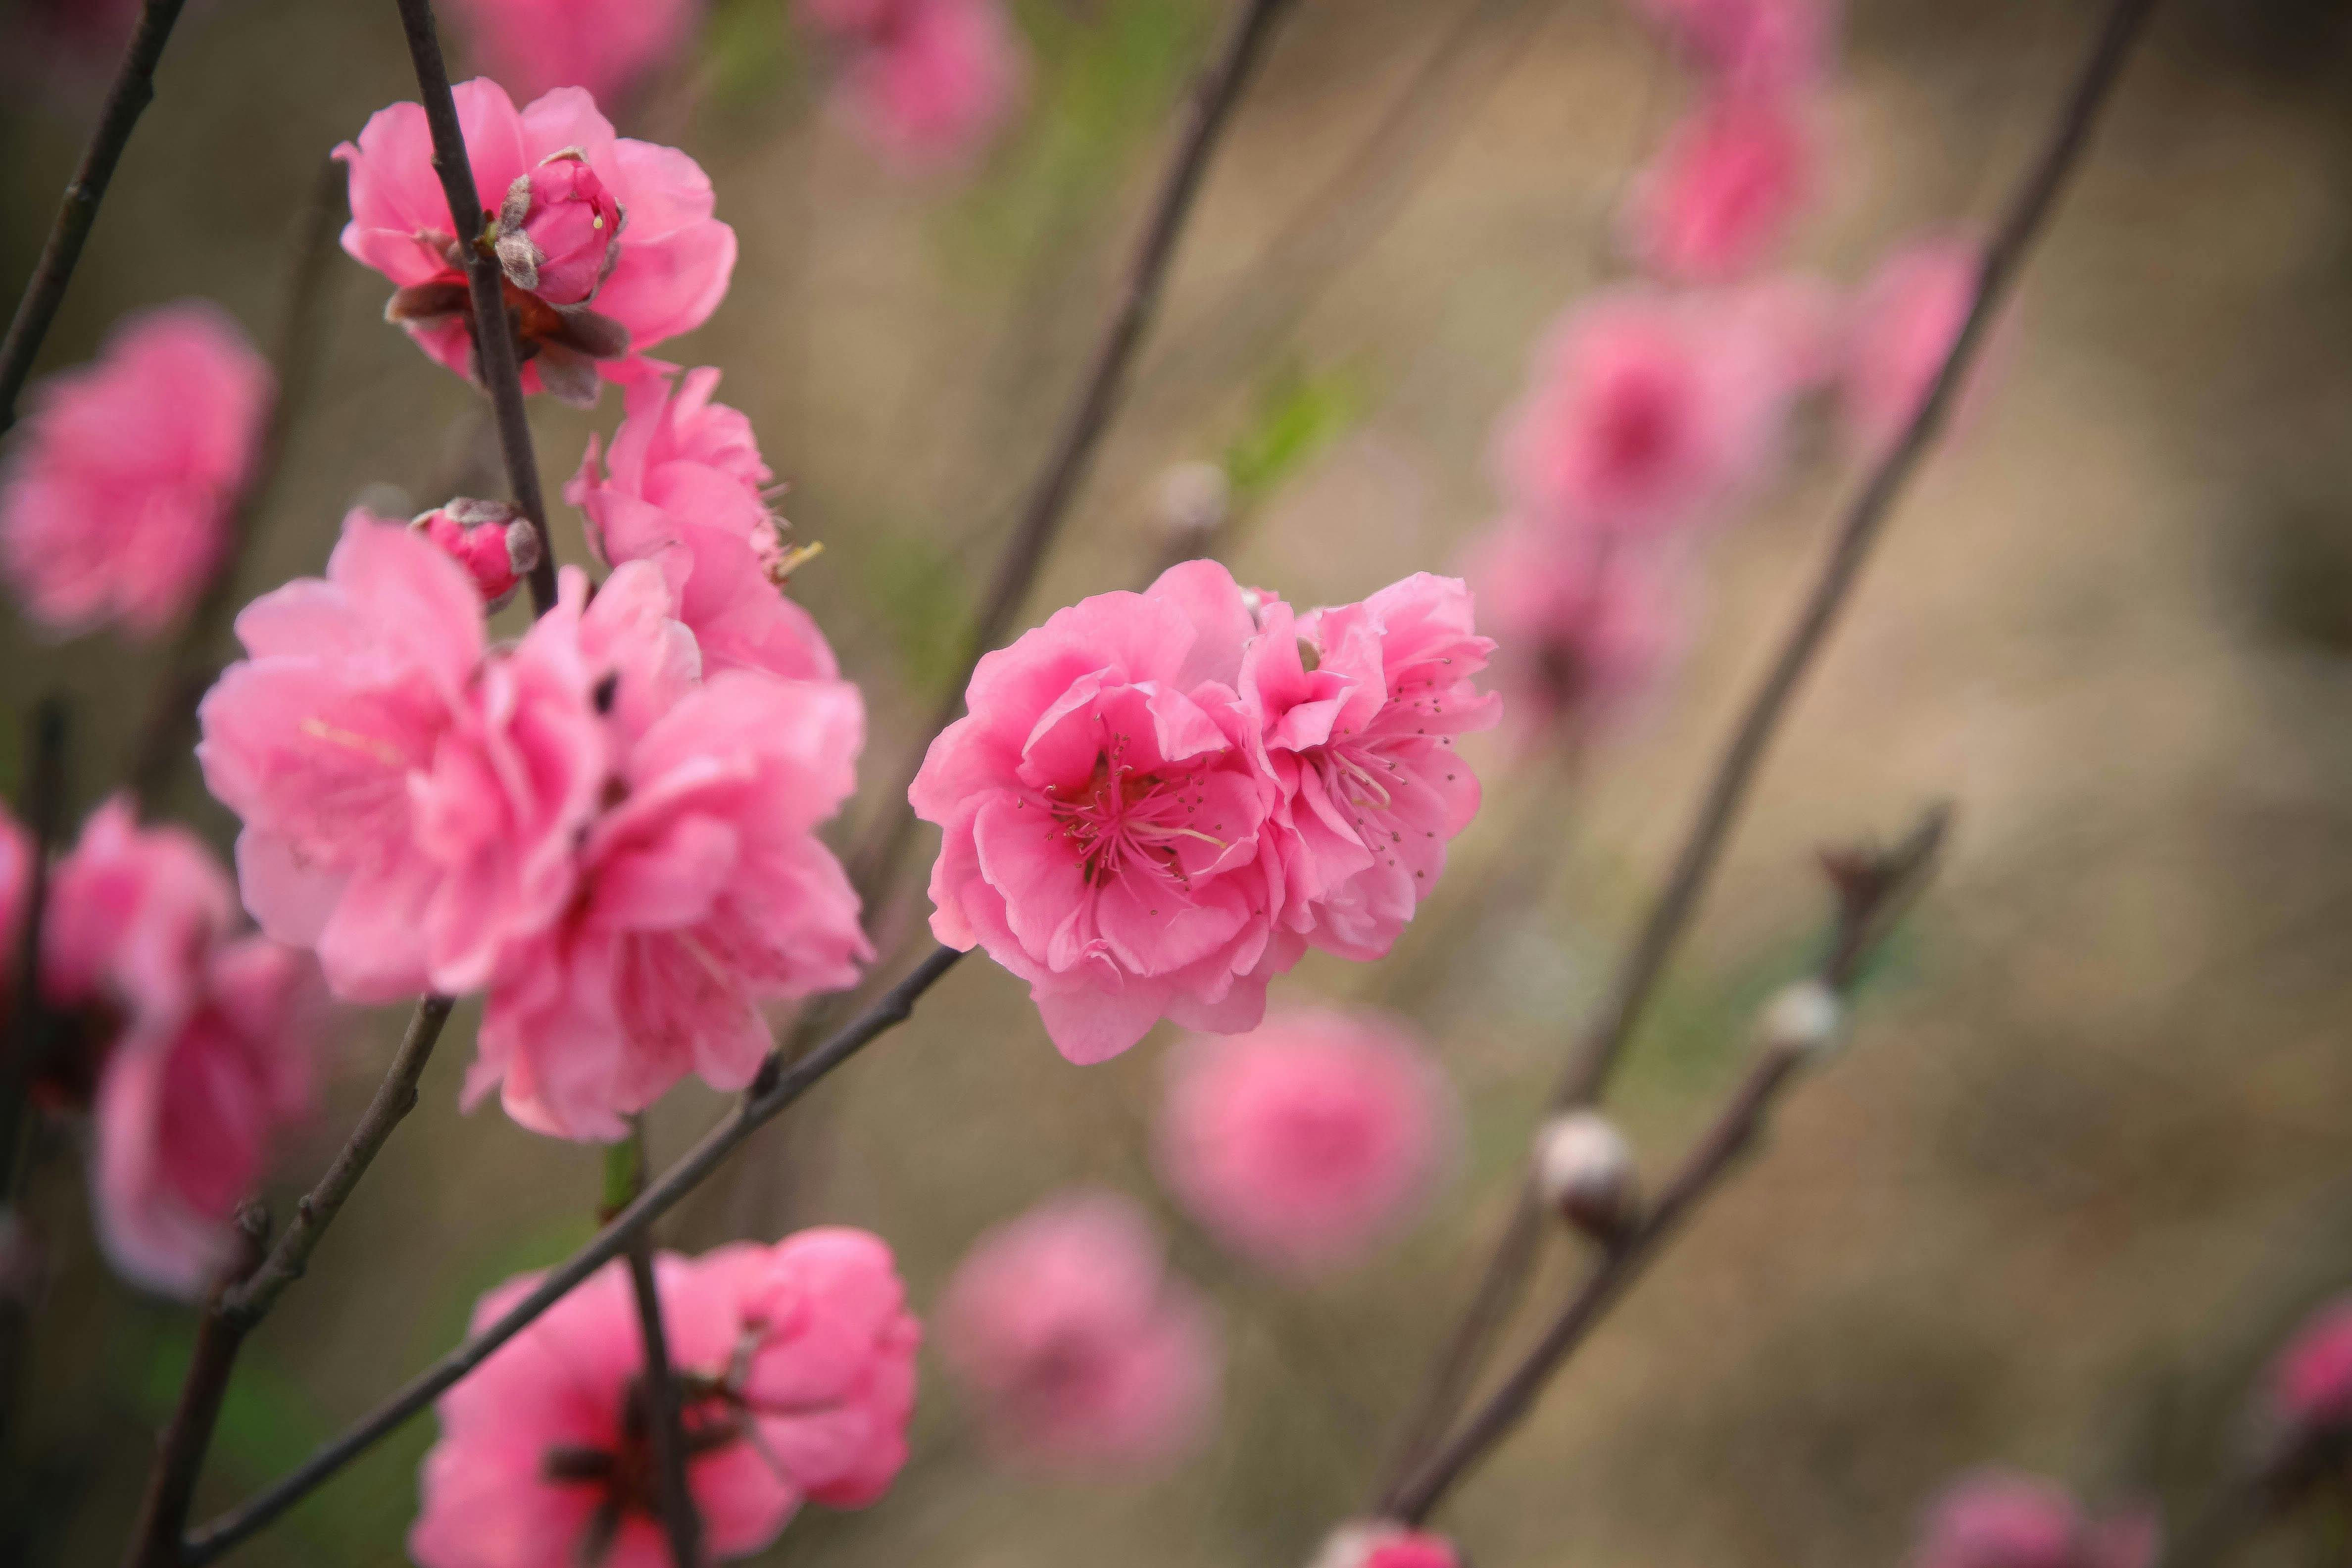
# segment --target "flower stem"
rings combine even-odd
[[[649,1226],[631,1237],[626,1256],[644,1351],[648,1423],[659,1476],[662,1516],[676,1568],[700,1568],[700,1521],[689,1487],[678,1389],[670,1359],[654,1260],[653,1240]],[[646,1175],[647,1152],[642,1115],[631,1118],[629,1136],[606,1148],[600,1220],[606,1224],[642,1194]]]

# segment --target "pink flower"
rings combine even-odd
[[[1498,716],[1497,701],[1472,685],[1495,644],[1473,632],[1472,596],[1460,580],[1418,574],[1383,589],[1366,601],[1294,618],[1286,604],[1269,603],[1242,672],[1244,701],[1282,794],[1278,816],[1286,874],[1285,922],[1314,945],[1360,961],[1383,957],[1443,872],[1446,843],[1469,824],[1480,801],[1477,778],[1454,749],[1454,736],[1492,727]]]
[[[1853,445],[1867,454],[1882,451],[1906,428],[1936,380],[1969,313],[1982,263],[1982,247],[1962,238],[1940,237],[1909,242],[1888,257],[1864,287],[1853,306],[1843,392],[1845,421]],[[2003,321],[1977,359],[1954,408],[1954,424],[1961,426],[1975,416],[2012,332]]]
[[[1209,1309],[1190,1289],[1164,1273],[1161,1248],[1147,1219],[1130,1201],[1108,1194],[1077,1194],[1053,1200],[982,1236],[958,1267],[941,1300],[937,1318],[942,1355],[976,1405],[991,1444],[1010,1458],[1051,1467],[1115,1468],[1157,1466],[1193,1449],[1206,1437],[1214,1412],[1221,1356]]]
[[[13,982],[17,945],[29,896],[34,847],[31,837],[0,803],[0,952],[10,956],[5,971],[0,971],[0,1023],[5,1023],[5,1007],[13,1001],[6,989]]]
[[[725,293],[736,256],[735,233],[714,218],[712,188],[700,168],[681,151],[615,136],[588,92],[569,86],[546,93],[518,113],[503,89],[483,78],[455,89],[474,176],[482,201],[498,204],[497,244],[505,276],[506,299],[525,357],[523,386],[587,406],[597,399],[598,374],[625,381],[644,373],[643,350],[704,323]],[[356,142],[335,149],[351,168],[352,220],[341,236],[346,252],[385,275],[397,288],[387,310],[433,358],[471,375],[470,303],[456,246],[479,226],[471,219],[454,227],[431,159],[430,136],[421,105],[399,102],[373,116]]]
[[[745,1557],[772,1542],[805,1498],[846,1508],[877,1498],[903,1462],[918,1336],[887,1248],[869,1234],[815,1229],[768,1247],[740,1243],[692,1260],[665,1253],[654,1260],[668,1350],[679,1378],[689,1452],[688,1484],[714,1557]],[[628,1274],[617,1260],[553,1306],[437,1403],[443,1435],[421,1467],[422,1508],[407,1545],[422,1568],[659,1568],[668,1562],[645,1401],[642,1342]],[[491,1322],[538,1283],[535,1273],[509,1280],[478,1303],[474,1328]]]
[[[999,963],[1028,982],[1054,1044],[1074,1063],[1098,1062],[1129,1048],[1163,1016],[1190,1027],[1226,1033],[1253,1027],[1263,1015],[1266,980],[1298,956],[1300,940],[1278,928],[1283,871],[1276,836],[1276,783],[1257,759],[1255,726],[1234,691],[1253,623],[1240,589],[1217,563],[1196,561],[1171,569],[1144,594],[1109,593],[1084,600],[980,661],[967,692],[969,713],[935,739],[908,795],[918,816],[943,827],[943,847],[931,874],[932,932],[951,947],[983,946]]]
[[[248,937],[215,948],[205,965],[203,1000],[176,1025],[161,1028],[138,1021],[109,1054],[95,1096],[92,1188],[100,1236],[118,1270],[149,1289],[185,1297],[198,1295],[229,1259],[235,1245],[234,1213],[258,1183],[274,1133],[311,1109],[311,1061],[323,1010],[315,969],[307,957],[260,937]]]
[[[495,971],[466,1096],[470,1105],[499,1083],[508,1112],[532,1129],[582,1140],[620,1137],[623,1115],[644,1108],[689,1072],[723,1089],[740,1089],[753,1078],[771,1043],[760,1005],[851,985],[871,952],[859,926],[857,899],[838,862],[813,832],[851,794],[864,718],[856,689],[841,681],[793,681],[730,670],[683,696],[626,750],[604,789],[613,802],[580,841],[575,880],[557,919],[504,951]]]
[[[2027,1474],[1996,1469],[1979,1472],[1953,1485],[1929,1511],[1910,1568],[2149,1568],[2157,1555],[2160,1536],[2154,1515],[2138,1510],[2103,1520],[2093,1520],[2063,1488]]]
[[[1805,272],[1782,272],[1754,279],[1717,295],[1717,326],[1757,374],[1791,398],[1832,386],[1843,373],[1846,300],[1828,281]]]
[[[1342,1525],[1328,1538],[1310,1568],[1461,1568],[1462,1559],[1451,1541],[1386,1521],[1362,1521]]]
[[[1482,618],[1497,641],[1494,677],[1517,740],[1522,746],[1543,742],[1568,728],[1621,717],[1654,688],[1682,651],[1685,616],[1677,601],[1679,579],[1670,554],[1625,541],[1587,537],[1512,518],[1487,532],[1474,550],[1466,573],[1478,593]]]
[[[807,611],[782,595],[782,576],[792,563],[781,547],[782,523],[770,509],[765,494],[774,477],[760,454],[746,416],[712,400],[720,373],[708,367],[688,371],[679,382],[649,376],[626,389],[627,412],[600,471],[598,441],[592,435],[581,468],[563,493],[588,519],[590,542],[608,563],[651,560],[658,564],[678,598],[678,616],[696,635],[706,669],[748,668],[792,678],[831,679],[838,673],[833,652]]]
[[[903,165],[924,167],[958,163],[971,157],[997,132],[1022,98],[1027,74],[1027,51],[999,0],[803,0],[803,17],[851,45],[837,90],[843,112],[872,144]]]
[[[1751,93],[1781,94],[1816,90],[1828,76],[1834,53],[1839,8],[1833,0],[1637,0],[1638,7],[1667,33],[1687,58],[1710,74],[1717,89]]]
[[[465,569],[489,612],[499,610],[510,601],[541,555],[536,531],[509,504],[505,502],[459,498],[416,517],[408,524]]]
[[[581,87],[600,101],[614,101],[681,52],[701,16],[701,0],[452,0],[445,8],[469,37],[475,58],[510,90],[530,99],[561,87]]]
[[[1705,302],[1629,287],[1600,294],[1568,313],[1538,353],[1533,386],[1507,425],[1500,453],[1504,489],[1526,509],[1576,530],[1627,533],[1674,531],[1711,519],[1758,480],[1774,457],[1788,386],[1756,363],[1754,334],[1725,334],[1719,314]]]
[[[51,1005],[67,1010],[100,1005],[114,1022],[138,1035],[169,1035],[186,1021],[203,997],[212,950],[227,935],[236,904],[228,878],[208,849],[191,834],[178,827],[141,828],[128,796],[117,795],[90,816],[74,847],[53,869],[43,919],[41,986]]]
[[[2278,1435],[2293,1444],[2352,1431],[2352,1297],[2345,1297],[2324,1306],[2302,1325],[2271,1365],[2266,1375],[2266,1417]]]
[[[1633,189],[1626,218],[1632,251],[1647,269],[1672,280],[1689,282],[1718,281],[1748,272],[1777,247],[1818,186],[1818,154],[1801,115],[1775,98],[1727,98],[1712,100],[1677,129]]]
[[[273,393],[271,374],[230,320],[208,302],[188,301],[130,316],[111,335],[99,362],[44,382],[0,487],[0,562],[34,617],[54,631],[71,633],[114,622],[138,636],[153,636],[187,609],[206,584],[226,545],[229,520],[249,474]]]
[[[1160,1166],[1171,1191],[1198,1222],[1225,1245],[1265,1267],[1305,1275],[1350,1261],[1404,1219],[1428,1194],[1444,1150],[1451,1100],[1442,1075],[1397,1026],[1384,1018],[1316,1009],[1276,1014],[1247,1037],[1193,1038],[1174,1059],[1159,1123]]]

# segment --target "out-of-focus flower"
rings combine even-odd
[[[1838,289],[1820,277],[1801,272],[1778,272],[1725,289],[1715,298],[1718,331],[1726,340],[1726,352],[1745,359],[1757,375],[1773,378],[1790,398],[1822,391],[1834,384],[1843,372],[1847,303]]]
[[[228,879],[209,850],[191,834],[178,827],[141,828],[129,797],[117,795],[90,816],[72,849],[54,868],[43,920],[40,974],[43,995],[58,1007],[73,1007],[97,998],[139,1032],[161,1034],[176,1028],[194,1008],[205,988],[206,966],[214,947],[227,934],[236,905]]]
[[[1775,456],[1788,388],[1780,375],[1759,373],[1744,340],[1727,344],[1710,300],[1679,298],[1636,287],[1607,290],[1571,310],[1538,352],[1531,390],[1507,421],[1500,451],[1503,487],[1521,510],[1577,531],[1628,534],[1669,532],[1710,520],[1759,481]]]
[[[1971,241],[1944,235],[1911,242],[1889,255],[1862,289],[1851,312],[1843,388],[1843,409],[1852,445],[1864,453],[1880,453],[1906,429],[1939,374],[1969,315],[1982,265],[1982,248]],[[1952,425],[1958,428],[1974,417],[2008,349],[2011,321],[1994,323],[1994,339],[1982,345],[1952,408]]]
[[[499,610],[510,601],[541,556],[538,534],[509,503],[460,497],[413,519],[409,524],[465,569],[489,612]]]
[[[993,137],[1020,102],[1028,75],[1027,50],[1001,0],[802,0],[802,19],[845,49],[836,99],[845,117],[876,147],[898,162],[916,168],[955,163],[971,158]]]
[[[1514,738],[1523,748],[1624,714],[1654,688],[1680,651],[1684,636],[1672,555],[1632,542],[1578,535],[1514,518],[1492,529],[1475,547],[1466,571],[1479,595],[1482,620],[1496,640],[1494,676]]]
[[[2352,1295],[2329,1302],[2303,1323],[2272,1363],[2265,1375],[2262,1413],[2271,1438],[2284,1449],[2292,1450],[2352,1436]]]
[[[976,1405],[989,1439],[1007,1458],[1044,1466],[1079,1468],[1129,1468],[1165,1463],[1195,1447],[1207,1435],[1216,1401],[1220,1352],[1209,1310],[1190,1288],[1165,1274],[1160,1244],[1140,1210],[1124,1197],[1081,1193],[1055,1199],[982,1236],[960,1264],[938,1308],[937,1325],[942,1354]]]
[[[886,1246],[864,1232],[805,1231],[772,1247],[738,1244],[693,1260],[664,1253],[654,1263],[689,1456],[687,1479],[709,1551],[719,1559],[745,1556],[771,1543],[805,1498],[847,1508],[878,1497],[903,1463],[918,1334]],[[407,1544],[424,1568],[659,1568],[667,1563],[640,1332],[628,1275],[617,1260],[559,1301],[437,1402],[443,1434],[421,1468],[422,1509]],[[539,1282],[535,1273],[509,1280],[478,1303],[474,1329],[493,1321]]]
[[[1386,1521],[1355,1521],[1341,1525],[1328,1537],[1310,1568],[1461,1568],[1462,1557],[1450,1541],[1444,1537]]]
[[[708,367],[689,371],[678,381],[649,376],[626,390],[627,413],[604,458],[593,435],[580,469],[563,493],[588,519],[590,543],[610,563],[648,559],[658,565],[678,598],[678,616],[695,634],[708,672],[737,667],[799,679],[832,679],[838,671],[831,648],[808,612],[783,595],[782,574],[792,559],[782,548],[782,526],[765,499],[773,479],[742,413],[712,401],[720,372]]]
[[[1297,960],[1303,940],[1278,927],[1284,872],[1273,817],[1278,791],[1258,755],[1256,729],[1234,690],[1254,623],[1240,587],[1214,562],[1192,562],[1169,570],[1145,594],[1110,593],[1083,600],[979,663],[967,692],[969,712],[934,740],[908,796],[918,816],[943,827],[943,847],[930,876],[933,934],[953,947],[984,946],[999,963],[1028,982],[1055,1045],[1073,1062],[1097,1062],[1128,1049],[1163,1016],[1189,1027],[1228,1033],[1253,1027],[1263,1015],[1267,979]]]
[[[450,0],[446,8],[468,38],[476,62],[509,90],[528,100],[560,87],[581,87],[601,101],[614,101],[681,52],[701,16],[703,0]]]
[[[1963,1479],[1948,1490],[1930,1510],[1909,1568],[2150,1568],[2161,1540],[2153,1512],[2135,1510],[2103,1519],[2093,1519],[2064,1489],[2036,1477],[1991,1468]]]
[[[36,390],[30,415],[0,485],[0,561],[32,616],[54,631],[68,633],[113,623],[138,636],[153,636],[194,603],[222,557],[232,511],[250,473],[274,387],[270,372],[229,318],[207,302],[188,301],[134,314],[115,330],[97,363],[49,378]]]
[[[1801,112],[1777,98],[1712,99],[1677,129],[1633,188],[1625,218],[1633,256],[1650,271],[1679,282],[1717,282],[1745,274],[1766,260],[1811,199],[1819,182],[1818,153]]]
[[[1360,961],[1383,957],[1443,872],[1446,846],[1474,817],[1480,799],[1477,777],[1454,749],[1454,736],[1490,728],[1498,719],[1498,699],[1477,692],[1470,679],[1483,669],[1495,644],[1474,631],[1472,595],[1460,580],[1417,573],[1354,605],[1321,609],[1297,618],[1278,600],[1263,607],[1261,633],[1243,663],[1243,698],[1282,793],[1277,817],[1286,884],[1283,921],[1312,944]]]
[[[1637,7],[1665,32],[1686,58],[1710,76],[1717,89],[1763,95],[1802,93],[1817,89],[1827,77],[1833,58],[1840,6],[1832,0],[1636,0]]]
[[[678,150],[616,136],[587,91],[568,86],[548,92],[520,111],[498,83],[480,78],[454,90],[480,199],[499,204],[494,236],[505,275],[503,286],[524,359],[523,386],[587,406],[596,401],[600,378],[628,381],[648,371],[642,351],[704,323],[726,291],[737,253],[734,231],[714,218],[712,187],[698,164]],[[469,219],[457,235],[431,158],[431,136],[420,104],[399,102],[373,115],[356,141],[335,149],[351,170],[352,220],[342,234],[343,248],[397,286],[387,310],[434,359],[472,375],[471,306],[459,247],[478,237]]]
[[[1277,1013],[1246,1037],[1193,1038],[1175,1058],[1159,1125],[1160,1166],[1173,1195],[1221,1243],[1263,1265],[1288,1273],[1309,1273],[1351,1261],[1410,1215],[1427,1195],[1445,1144],[1452,1099],[1438,1069],[1392,1020],[1320,1009]]]

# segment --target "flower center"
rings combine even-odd
[[[1040,801],[1055,821],[1057,833],[1079,862],[1083,879],[1089,888],[1098,888],[1135,866],[1188,886],[1190,879],[1180,853],[1181,841],[1191,838],[1222,849],[1225,842],[1200,827],[1197,819],[1205,801],[1204,769],[1140,772],[1126,762],[1127,740],[1117,736],[1097,757],[1091,778],[1082,785],[1055,787],[1044,793]]]

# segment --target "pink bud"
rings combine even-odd
[[[2306,1321],[2273,1363],[2268,1374],[2268,1413],[2290,1444],[2315,1437],[2352,1432],[2352,1296],[2333,1301]]]
[[[1354,1521],[1340,1526],[1326,1540],[1311,1568],[1461,1568],[1463,1560],[1457,1549],[1446,1538],[1384,1521]]]
[[[625,216],[622,207],[577,148],[566,148],[549,155],[533,170],[517,177],[509,189],[499,215],[495,248],[509,282],[553,305],[581,304],[592,300],[619,258],[619,237]]]
[[[540,561],[540,549],[536,531],[506,502],[460,498],[415,518],[409,525],[465,568],[488,609],[494,612],[510,601],[521,581]]]

